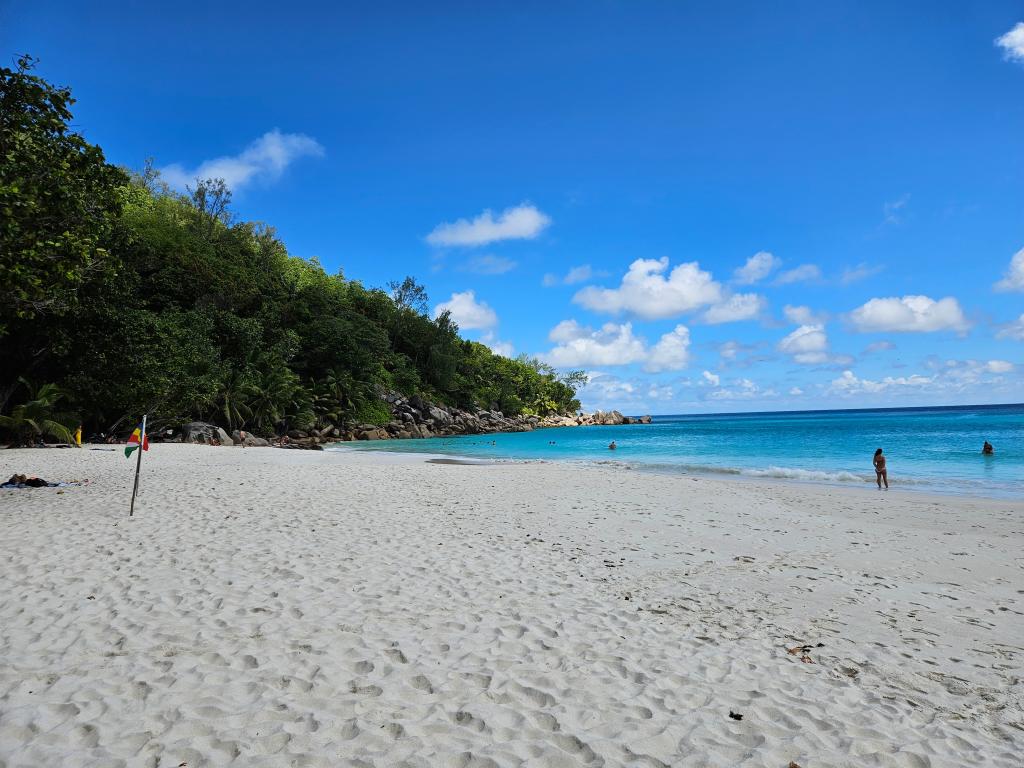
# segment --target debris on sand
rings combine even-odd
[[[819,648],[824,647],[824,643],[819,643],[815,645],[805,644],[786,648],[787,653],[791,655],[799,656],[801,662],[811,664],[815,663],[808,653],[815,648]]]

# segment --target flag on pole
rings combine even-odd
[[[143,452],[149,450],[149,443],[146,431],[147,415],[144,414],[143,419],[139,427],[135,429],[129,438],[125,450],[126,457],[130,457],[131,452],[141,447],[142,449],[138,454],[137,459],[136,470],[131,501],[129,515],[133,517],[134,509],[134,505],[139,485],[139,477]]]
[[[128,439],[127,444],[124,450],[126,457],[130,457],[133,451],[141,447],[143,451],[149,451],[149,445],[148,436],[145,430],[145,421],[136,428]]]

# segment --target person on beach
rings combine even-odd
[[[876,472],[876,481],[879,489],[881,489],[884,481],[885,489],[888,490],[888,485],[886,465],[886,460],[882,448],[878,448],[874,454],[873,462]]]
[[[983,446],[982,453],[984,455],[994,455],[994,447],[987,441],[985,441]]]

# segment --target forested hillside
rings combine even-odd
[[[315,261],[291,256],[270,225],[237,219],[231,209],[231,191],[218,179],[198,180],[185,196],[168,189],[152,169],[130,172],[107,163],[101,150],[70,129],[72,98],[69,89],[54,87],[32,73],[33,60],[24,56],[13,69],[0,69],[0,432],[27,439],[41,431],[60,438],[59,426],[84,424],[86,432],[124,430],[147,412],[158,427],[199,418],[264,433],[349,419],[381,423],[389,416],[378,395],[388,389],[462,407],[496,408],[508,414],[569,412],[579,408],[574,389],[582,374],[559,378],[553,369],[535,360],[500,357],[481,344],[462,339],[448,314],[430,319],[425,291],[411,276],[380,290],[326,271]]]

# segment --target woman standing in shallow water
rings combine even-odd
[[[874,455],[873,462],[876,472],[876,481],[879,489],[881,489],[884,480],[885,489],[888,490],[888,485],[886,465],[886,459],[883,453],[882,448],[878,448]]]

